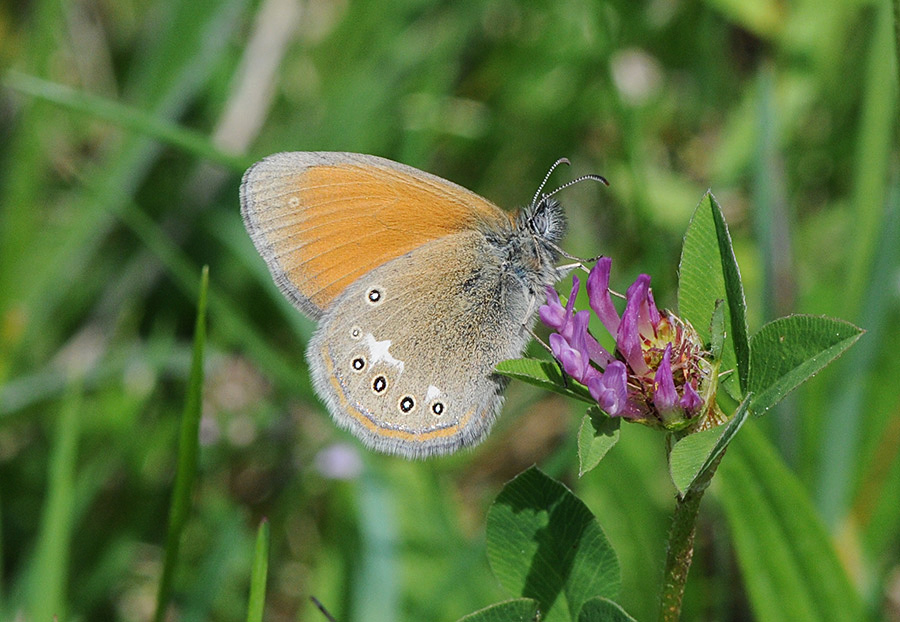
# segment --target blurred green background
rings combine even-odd
[[[727,214],[746,288],[751,333],[769,319],[794,312],[831,315],[855,322],[869,331],[850,352],[754,426],[766,434],[813,502],[871,619],[900,620],[900,236],[896,57],[891,4],[887,0],[525,1],[127,0],[30,0],[0,5],[0,619],[147,620],[152,615],[161,568],[201,265],[210,265],[209,332],[198,479],[174,585],[173,620],[244,620],[255,529],[263,516],[272,521],[267,620],[325,620],[307,599],[315,594],[339,621],[449,621],[508,596],[490,573],[484,549],[484,513],[504,482],[533,462],[573,487],[600,519],[624,568],[622,605],[640,620],[653,618],[674,491],[667,477],[662,437],[632,425],[597,469],[579,481],[573,442],[582,407],[517,383],[511,386],[503,416],[485,445],[457,456],[415,463],[372,454],[334,426],[311,392],[302,351],[314,326],[281,298],[243,228],[236,194],[242,170],[259,157],[281,150],[340,150],[379,154],[442,175],[510,208],[527,203],[550,164],[564,155],[574,164],[553,174],[557,185],[585,172],[605,174],[612,186],[580,184],[560,194],[573,226],[564,246],[571,254],[613,256],[614,284],[621,290],[641,271],[651,274],[658,303],[674,306],[680,240],[702,192],[711,187]],[[717,482],[703,504],[684,620],[748,620],[763,614],[745,587],[753,571],[734,554]]]

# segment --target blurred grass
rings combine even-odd
[[[237,171],[242,171],[253,163],[251,159],[232,156],[219,150],[208,137],[198,132],[187,130],[173,123],[167,123],[147,114],[142,113],[133,107],[100,97],[85,94],[59,84],[14,71],[10,71],[4,76],[3,85],[20,93],[77,112],[114,124],[123,128],[155,139],[161,142],[193,154],[199,158],[223,165]]]
[[[82,406],[80,382],[75,378],[70,381],[70,387],[62,402],[54,443],[49,459],[48,468],[47,496],[42,511],[41,521],[30,579],[28,601],[29,616],[34,619],[66,618],[67,612],[67,598],[71,543],[74,533],[73,513],[78,441],[80,432],[79,420]]]
[[[65,618],[143,620],[151,618],[162,570],[180,413],[184,410],[200,265],[211,265],[206,373],[200,430],[199,472],[172,582],[173,607],[184,620],[245,620],[257,526],[267,516],[270,538],[264,619],[321,620],[307,596],[314,593],[338,619],[450,620],[507,597],[489,572],[482,542],[485,509],[504,481],[536,461],[575,488],[599,517],[622,562],[624,606],[640,620],[652,616],[672,495],[658,438],[630,427],[596,471],[577,481],[574,442],[580,408],[515,383],[495,433],[476,451],[427,463],[409,463],[370,454],[333,426],[312,395],[302,354],[312,326],[279,295],[241,226],[236,195],[241,169],[258,156],[285,149],[334,149],[375,153],[436,172],[509,207],[527,202],[549,164],[562,155],[574,162],[553,181],[597,171],[612,181],[609,190],[580,184],[561,195],[573,227],[564,247],[578,255],[609,254],[619,289],[641,272],[652,274],[656,300],[672,306],[679,248],[688,217],[705,189],[711,186],[726,212],[748,296],[751,332],[775,315],[796,312],[836,315],[869,331],[847,356],[794,394],[778,418],[761,422],[815,505],[871,618],[888,617],[900,552],[900,397],[896,389],[900,343],[897,73],[889,1],[635,3],[564,0],[555,3],[301,2],[290,0],[199,0],[64,3],[38,0],[0,10],[0,618],[61,613]],[[733,588],[741,578],[719,505],[707,499],[686,597],[685,619],[742,619],[753,594]],[[346,450],[341,472],[325,458],[334,446]],[[39,600],[31,589],[36,576],[47,589]]]

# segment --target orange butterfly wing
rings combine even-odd
[[[511,216],[482,197],[440,177],[380,157],[342,152],[286,152],[270,156],[257,163],[245,173],[241,187],[242,216],[250,235],[280,288],[300,309],[315,318],[351,283],[371,270],[432,240],[465,230],[505,230],[512,226]]]

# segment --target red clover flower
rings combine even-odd
[[[590,272],[587,287],[590,307],[615,340],[614,352],[607,351],[588,331],[589,310],[574,311],[574,302],[581,284],[576,277],[564,308],[555,289],[547,287],[547,303],[538,309],[541,321],[555,331],[549,338],[552,353],[567,374],[587,388],[602,410],[611,416],[619,416],[664,429],[683,429],[691,426],[712,425],[722,420],[715,400],[717,377],[699,336],[690,324],[668,311],[658,309],[652,295],[649,275],[641,274],[627,290],[625,308],[621,317],[612,303],[609,287],[611,259],[604,257],[599,260]]]

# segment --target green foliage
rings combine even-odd
[[[671,478],[679,494],[685,494],[716,462],[725,451],[729,444],[740,429],[750,413],[749,405],[752,394],[740,405],[727,424],[685,436],[674,443],[669,453],[669,465]]]
[[[73,379],[63,403],[56,427],[56,434],[48,465],[47,495],[42,514],[34,565],[31,571],[28,599],[29,614],[36,619],[46,619],[66,614],[67,586],[66,575],[68,569],[71,543],[74,536],[72,522],[75,477],[82,405],[80,380]]]
[[[169,606],[180,620],[245,620],[257,526],[265,515],[271,523],[265,619],[323,620],[307,597],[315,593],[340,620],[453,620],[508,597],[486,563],[482,530],[489,503],[506,480],[535,462],[572,487],[601,522],[622,563],[621,606],[640,621],[655,617],[659,550],[673,506],[663,449],[648,431],[624,425],[614,450],[578,480],[602,439],[583,426],[585,405],[511,382],[503,415],[483,448],[427,463],[405,463],[349,447],[359,463],[346,481],[323,467],[325,450],[353,440],[335,428],[312,396],[302,352],[313,325],[281,298],[242,228],[236,194],[244,162],[284,149],[338,149],[374,153],[431,170],[510,208],[528,201],[551,161],[567,155],[574,167],[557,171],[550,185],[593,171],[610,178],[609,190],[581,184],[559,193],[572,227],[562,245],[570,254],[613,256],[620,292],[638,272],[650,273],[659,305],[674,307],[678,251],[696,199],[710,186],[722,204],[742,274],[751,344],[775,317],[802,314],[845,318],[867,332],[851,350],[736,435],[700,515],[702,531],[685,597],[684,619],[734,619],[750,605],[759,619],[777,619],[781,596],[814,605],[848,597],[832,611],[879,620],[900,549],[900,449],[897,438],[900,315],[894,286],[898,266],[897,69],[888,3],[703,2],[640,6],[625,2],[483,3],[304,3],[301,15],[272,0],[73,3],[39,0],[0,7],[0,618],[149,620],[161,575],[192,350],[200,266],[211,265],[205,387],[197,476]],[[709,454],[707,444],[678,479],[684,485]],[[709,331],[711,309],[705,301],[694,328]],[[718,500],[731,525],[728,533],[714,526]],[[751,346],[748,390],[761,381]],[[382,611],[365,611],[365,598],[381,597]],[[776,554],[753,546],[759,532]],[[804,565],[804,554],[824,569],[822,576]],[[741,574],[727,570],[734,550]]]
[[[755,392],[750,409],[756,414],[764,413],[800,384],[816,374],[856,342],[864,331],[848,322],[831,318],[808,316],[789,316],[772,321],[761,328],[750,341],[751,363],[750,390]]]
[[[790,620],[859,620],[863,618],[861,600],[837,555],[832,538],[817,515],[807,493],[755,426],[747,426],[746,430],[738,436],[719,470],[720,485],[718,494],[728,521],[754,612],[760,621]]]
[[[583,417],[578,433],[579,477],[595,468],[606,454],[618,442],[621,419],[607,416],[597,406],[592,406]]]
[[[607,599],[600,597],[595,597],[585,602],[579,614],[577,622],[633,622],[635,619],[629,615],[617,604]]]
[[[538,619],[538,602],[528,597],[501,602],[460,618],[458,622],[532,622]]]
[[[487,517],[487,551],[493,572],[504,587],[515,595],[537,600],[544,620],[575,620],[585,602],[596,596],[617,597],[620,586],[620,571],[616,555],[592,513],[572,492],[533,466],[509,482],[498,495]]]

